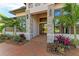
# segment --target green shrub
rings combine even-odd
[[[71,45],[72,43],[75,47],[79,45],[79,40],[72,39],[71,41]]]
[[[0,39],[5,40],[5,36],[4,35],[0,35]]]
[[[5,35],[0,35],[0,42],[4,42],[5,40]]]
[[[11,39],[9,40],[13,39],[13,35],[6,35],[6,39]]]
[[[0,43],[4,42],[4,40],[0,38]]]
[[[14,36],[12,40],[16,43],[19,43],[20,41],[20,36]]]
[[[0,39],[7,40],[8,39],[12,39],[14,37],[11,35],[0,35]]]

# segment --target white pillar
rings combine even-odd
[[[30,12],[28,5],[27,3],[26,6],[26,38],[27,40],[31,40],[32,38],[32,20]]]
[[[54,21],[53,23],[54,17],[54,4],[52,4],[48,6],[47,15],[47,29],[48,27],[47,36],[47,43],[53,43],[54,41]]]

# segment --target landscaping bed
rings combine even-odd
[[[25,39],[27,38],[23,35],[25,34],[21,34],[19,35],[13,35],[15,36],[11,35],[0,35],[0,43],[4,43],[3,42],[10,44],[13,44],[22,45],[28,42],[29,41]]]
[[[56,35],[53,43],[49,43],[47,46],[47,51],[53,54],[58,55],[67,55],[69,51],[70,52],[72,50],[78,49],[79,44],[79,40],[71,39],[69,37],[65,37],[62,35],[57,35],[57,37]]]

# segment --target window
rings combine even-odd
[[[59,19],[55,18],[54,21],[54,29],[55,27],[54,32],[57,33],[62,33],[63,31],[62,32],[63,28],[61,30],[61,26],[59,22]],[[56,9],[55,11],[54,9],[54,16],[57,17],[61,15],[61,10],[60,9]]]
[[[54,19],[54,24],[55,30],[54,28],[55,33],[63,33],[68,34],[69,32],[69,28],[68,27],[64,27],[61,23],[60,25],[59,19],[55,18],[57,19]],[[56,17],[61,16],[61,10],[60,9],[56,9],[54,12],[54,16]]]
[[[54,32],[56,33],[60,33],[61,32],[60,28],[59,19],[54,19]]]

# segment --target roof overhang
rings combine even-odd
[[[16,13],[25,12],[26,7],[24,6],[22,7],[21,7],[17,9],[11,11],[9,12],[15,15]]]

